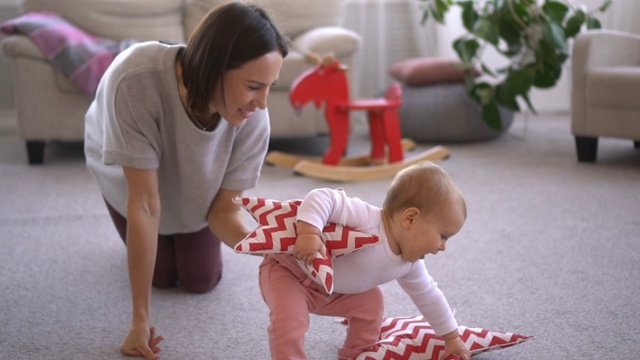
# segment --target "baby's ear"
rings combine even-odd
[[[408,226],[409,226],[414,223],[413,222],[417,220],[420,215],[420,211],[418,208],[414,207],[409,207],[402,212],[402,219],[403,225]]]

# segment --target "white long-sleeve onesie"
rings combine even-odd
[[[406,261],[391,251],[382,219],[382,209],[367,203],[358,198],[347,196],[344,191],[325,188],[312,190],[304,199],[298,210],[297,218],[321,229],[329,222],[340,224],[361,232],[379,236],[383,241],[379,244],[367,247],[333,260],[334,278],[334,289],[336,293],[348,294],[364,292],[374,287],[395,280],[409,296],[438,335],[443,335],[457,329],[458,325],[444,295],[427,271],[423,260],[421,259],[413,263]]]

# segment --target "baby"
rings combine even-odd
[[[424,162],[406,168],[397,174],[389,188],[382,209],[356,198],[348,197],[344,191],[324,188],[312,190],[304,199],[297,212],[297,237],[293,256],[286,254],[268,254],[260,266],[260,286],[263,298],[270,310],[269,340],[272,359],[307,359],[304,350],[304,336],[309,326],[309,314],[343,317],[349,321],[345,342],[338,352],[338,359],[353,359],[375,344],[378,339],[384,312],[383,296],[379,286],[395,279],[437,333],[445,338],[445,351],[443,358],[456,354],[463,360],[469,360],[470,354],[458,334],[458,325],[444,295],[427,271],[423,259],[426,254],[435,254],[446,249],[447,240],[461,230],[466,218],[466,205],[462,194],[442,168],[432,162]],[[319,254],[326,256],[326,250],[320,236],[321,230],[328,222],[340,224],[361,232],[378,236],[387,240],[334,259],[334,293],[330,296],[298,265],[296,258],[309,263]]]

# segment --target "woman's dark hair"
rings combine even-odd
[[[265,11],[258,6],[237,2],[230,2],[213,8],[205,17],[192,34],[182,55],[182,73],[183,83],[188,91],[188,102],[187,106],[190,112],[196,116],[206,115],[215,87],[219,83],[224,90],[223,76],[226,71],[236,69],[248,62],[274,51],[279,51],[284,58],[288,53],[288,42],[275,26]],[[223,89],[222,95],[225,102]]]

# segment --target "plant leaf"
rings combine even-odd
[[[495,100],[494,97],[494,91],[493,87],[489,84],[485,82],[480,83],[476,84],[473,90],[474,98],[483,106],[488,104]]]
[[[546,64],[554,64],[558,62],[558,56],[556,50],[548,39],[544,38],[540,40],[538,45],[539,51],[538,55],[539,59],[538,60],[544,62],[546,66]]]
[[[439,12],[444,14],[445,13],[448,11],[449,7],[449,1],[445,0],[435,0],[436,7]]]
[[[429,10],[424,8],[421,20],[421,25],[425,25],[429,18]]]
[[[498,24],[498,32],[500,37],[507,43],[509,52],[517,52],[521,47],[521,37],[520,30],[517,25],[514,23],[512,18],[501,18]]]
[[[518,17],[524,24],[528,26],[531,20],[531,15],[526,7],[531,5],[533,4],[522,4],[527,2],[525,1],[519,2],[515,1],[511,1],[511,6],[513,7],[514,11]],[[506,16],[512,17],[512,15],[510,11]]]
[[[496,88],[496,99],[499,104],[504,106],[509,109],[519,112],[520,108],[516,100],[516,94],[511,93],[508,87],[503,84],[499,84]]]
[[[491,128],[495,130],[500,131],[502,128],[501,114],[500,113],[496,102],[495,100],[487,104],[482,106],[482,117],[486,124]]]
[[[549,41],[555,48],[561,49],[565,49],[567,46],[564,31],[561,26],[557,24],[552,22],[547,24],[544,28],[544,35],[545,39]]]
[[[461,17],[463,25],[467,31],[473,33],[474,28],[477,20],[479,16],[475,10],[474,6],[472,1],[468,1],[462,2],[457,3],[462,7]]]
[[[490,21],[486,18],[482,18],[478,21],[476,21],[475,27],[473,32],[479,37],[496,46],[498,45],[499,38],[498,31],[497,27]]]
[[[557,81],[556,75],[554,71],[547,67],[543,67],[541,70],[536,71],[533,83],[533,86],[540,88],[550,88],[556,85]]]
[[[454,43],[454,49],[465,66],[468,66],[476,55],[478,50],[480,46],[477,40],[473,39],[468,39],[458,38]]]
[[[534,77],[534,68],[531,66],[527,66],[527,67],[517,70],[510,72],[505,81],[505,84],[508,88],[510,92],[516,95],[521,95],[529,91],[533,83]]]
[[[490,76],[495,78],[496,76],[496,74],[483,62],[481,62],[481,68],[483,73],[490,75]]]
[[[612,2],[612,0],[606,0],[599,8],[598,10],[601,12],[604,12],[608,9]]]
[[[577,10],[567,21],[565,30],[565,34],[567,38],[573,37],[578,34],[585,20],[586,16],[582,10]]]
[[[438,23],[443,24],[444,24],[444,14],[440,12],[437,8],[435,4],[431,3],[430,2],[426,11],[429,11],[431,15]]]
[[[558,24],[562,24],[565,17],[569,9],[566,4],[556,1],[548,1],[543,4],[542,9],[545,14],[550,18],[552,22],[554,22]]]
[[[474,92],[473,92],[476,85],[475,86],[477,77],[470,71],[465,71],[463,81],[467,95],[473,99],[477,101],[478,101],[475,97]]]
[[[599,29],[603,26],[601,26],[601,22],[596,18],[592,16],[588,15],[587,17],[587,21],[586,21],[588,30],[589,29]]]

